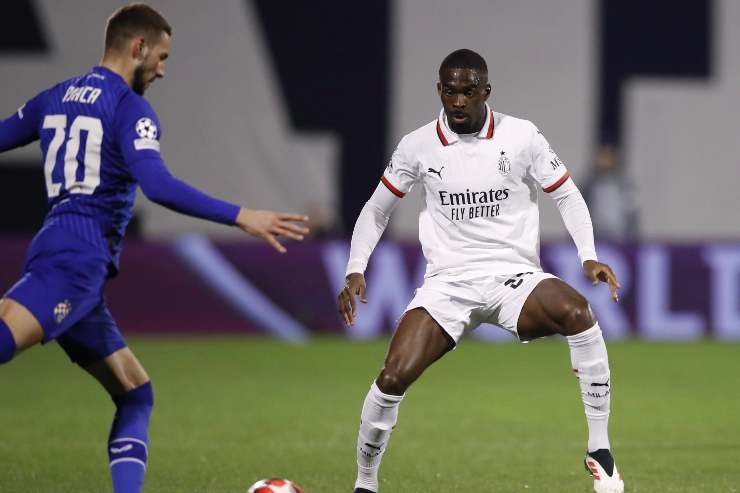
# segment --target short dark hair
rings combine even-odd
[[[108,20],[105,35],[105,51],[121,49],[126,41],[134,37],[143,36],[149,41],[153,41],[164,33],[172,36],[172,28],[166,20],[157,10],[143,3],[134,3],[122,7],[115,11]]]
[[[439,69],[440,78],[443,71],[453,68],[473,69],[486,74],[488,73],[487,64],[481,55],[469,49],[459,49],[449,54],[442,62]]]

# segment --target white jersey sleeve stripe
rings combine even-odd
[[[551,185],[547,187],[543,188],[543,192],[550,193],[556,190],[564,183],[565,183],[570,176],[570,172],[566,171],[561,178],[559,178],[556,182]]]
[[[381,181],[388,189],[391,192],[395,195],[400,198],[403,198],[405,195],[405,193],[398,190],[385,176],[381,176]]]

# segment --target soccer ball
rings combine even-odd
[[[286,479],[274,478],[268,479],[261,480],[252,485],[248,490],[247,493],[303,493],[303,489],[291,481]]]
[[[157,127],[155,123],[149,118],[144,117],[138,120],[136,124],[136,131],[139,136],[143,139],[152,140],[156,139],[157,135]]]

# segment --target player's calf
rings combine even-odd
[[[597,324],[585,331],[567,338],[570,347],[572,368],[578,379],[589,429],[588,452],[610,448],[608,436],[608,422],[610,411],[611,384],[610,379],[610,371],[606,347],[600,327]]]
[[[148,428],[154,401],[151,383],[147,383],[113,398],[116,408],[116,412],[108,440],[108,451],[114,493],[139,493],[143,485],[147,465],[148,453]]]
[[[382,392],[375,383],[373,383],[363,404],[360,427],[357,445],[357,455],[358,473],[355,487],[365,491],[378,492],[378,472],[383,455],[398,417],[398,408],[404,395],[392,395]]]

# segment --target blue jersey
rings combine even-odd
[[[128,165],[150,154],[158,155],[161,127],[155,113],[145,99],[133,92],[120,76],[104,68],[97,67],[87,74],[63,82],[40,94],[26,105],[25,112],[37,122],[44,165],[47,194],[50,208],[47,221],[57,218],[61,221],[76,223],[89,240],[106,240],[112,245],[118,245],[132,214],[137,184]]]
[[[0,122],[0,152],[39,139],[43,156],[45,181],[49,207],[44,226],[57,225],[77,234],[95,247],[106,250],[111,255],[111,263],[115,271],[126,227],[130,220],[138,183],[150,199],[180,212],[227,224],[233,224],[240,208],[205,195],[170,175],[160,157],[161,126],[156,114],[148,102],[133,91],[120,75],[103,67],[94,67],[90,72],[58,84],[31,99],[10,118]]]

